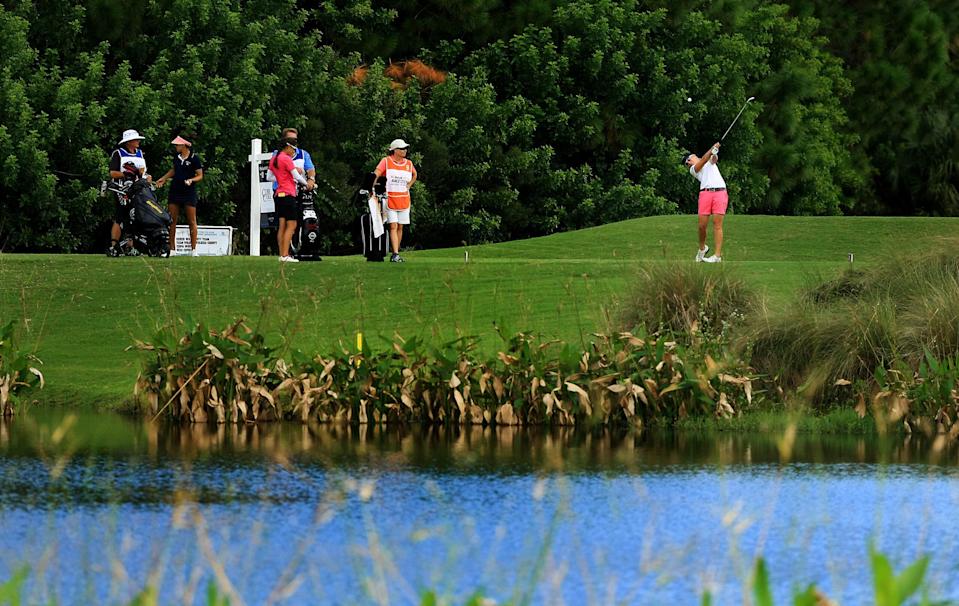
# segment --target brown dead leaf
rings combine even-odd
[[[497,425],[517,425],[513,407],[511,404],[507,403],[499,407],[496,414],[496,421]]]
[[[861,392],[858,396],[858,401],[854,409],[860,419],[864,418],[867,413],[867,408],[864,396]]]
[[[498,357],[505,365],[509,366],[516,363],[519,359],[504,352],[499,352]]]
[[[715,417],[725,419],[729,418],[735,414],[733,407],[728,403],[728,399],[726,393],[720,393],[719,399],[717,401],[715,413]]]
[[[590,402],[589,394],[583,389],[579,386],[574,383],[566,382],[565,385],[568,391],[572,392],[578,395],[582,403],[588,406]]]
[[[659,399],[658,384],[653,380],[648,378],[644,380],[647,391],[652,395],[654,399]]]
[[[40,387],[42,390],[45,384],[44,377],[40,370],[34,367],[29,367],[28,371],[38,377],[40,382]]]
[[[658,393],[660,397],[661,397],[671,392],[680,390],[680,385],[677,383],[672,383]]]
[[[504,385],[502,380],[497,374],[493,379],[493,390],[498,400],[502,400],[505,392]]]

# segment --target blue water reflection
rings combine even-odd
[[[959,500],[959,469],[951,464],[955,453],[940,453],[934,463],[916,453],[932,450],[901,441],[891,446],[863,440],[814,440],[797,446],[786,463],[773,437],[630,438],[471,434],[467,445],[462,434],[331,431],[326,428],[266,429],[254,439],[166,428],[154,430],[130,421],[131,443],[97,447],[82,440],[58,450],[45,441],[42,424],[18,423],[0,442],[0,571],[5,579],[24,563],[31,566],[27,602],[125,603],[147,584],[159,586],[162,603],[204,603],[210,579],[243,603],[414,604],[427,588],[461,601],[478,588],[499,602],[530,597],[533,603],[594,603],[689,604],[708,587],[720,603],[740,603],[755,556],[765,556],[779,601],[785,602],[792,586],[814,582],[830,597],[850,604],[870,602],[871,580],[866,548],[872,540],[901,566],[927,552],[933,555],[930,576],[934,596],[957,598],[958,528],[951,520]]]

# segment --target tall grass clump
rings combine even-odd
[[[936,283],[932,284],[909,306],[900,313],[902,344],[904,352],[913,361],[921,358],[926,350],[938,359],[945,359],[959,352],[959,270],[955,273],[944,275]]]
[[[655,263],[643,267],[633,279],[621,312],[621,327],[627,330],[637,326],[645,326],[650,332],[699,333],[710,336],[720,335],[733,326],[742,324],[757,308],[758,298],[751,288],[732,270],[724,266],[685,263],[665,264]]]
[[[922,253],[887,257],[882,263],[863,269],[851,269],[833,279],[823,281],[807,289],[803,297],[810,302],[825,305],[842,300],[851,301],[881,297],[885,297],[897,302],[906,303],[932,286],[939,284],[945,279],[959,275],[959,239],[947,239],[937,242],[934,247]]]
[[[825,309],[802,303],[781,312],[765,310],[755,318],[749,338],[751,364],[759,374],[767,376],[780,386],[816,401],[833,394],[835,389],[846,381],[868,380],[877,368],[886,368],[899,359],[899,351],[895,310],[887,301],[879,300],[869,303],[853,304],[845,303]]]
[[[892,369],[909,375],[908,380],[919,380],[920,366],[929,360],[949,360],[959,351],[959,253],[955,243],[945,243],[942,248],[906,258],[891,258],[873,267],[848,271],[836,278],[824,281],[807,289],[793,306],[782,312],[765,311],[756,317],[747,335],[751,350],[750,362],[759,372],[776,378],[782,387],[796,391],[819,404],[851,398],[848,386],[853,385],[861,394],[883,388],[876,374]]]

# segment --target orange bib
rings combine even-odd
[[[410,207],[409,185],[413,178],[414,168],[411,160],[405,159],[401,162],[395,161],[392,156],[386,156],[386,182],[387,202],[388,208],[395,210],[404,210]]]

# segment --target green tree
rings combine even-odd
[[[152,173],[166,170],[171,152],[168,142],[179,132],[193,133],[209,170],[201,188],[203,219],[219,223],[235,216],[236,201],[246,199],[241,171],[249,151],[248,140],[259,136],[274,141],[283,125],[302,125],[326,98],[341,96],[348,65],[330,47],[320,45],[318,33],[305,30],[308,15],[292,1],[211,1],[196,2],[150,1],[121,34],[113,26],[90,27],[97,10],[113,16],[129,13],[122,2],[92,2],[89,15],[80,6],[68,11],[56,3],[23,3],[13,12],[0,8],[0,27],[9,50],[0,59],[0,87],[3,97],[1,141],[6,151],[6,172],[0,183],[5,203],[0,220],[0,235],[8,248],[43,250],[90,250],[102,236],[112,213],[112,201],[95,197],[100,178],[105,177],[108,157],[123,130],[136,127],[147,137],[144,146]],[[64,38],[41,34],[37,29],[51,26],[66,18]],[[35,50],[30,39],[46,45]]]
[[[875,200],[868,210],[898,214],[959,214],[959,195],[956,188],[959,157],[959,75],[956,68],[956,38],[959,33],[959,6],[951,0],[919,0],[907,3],[889,1],[834,3],[817,0],[791,0],[798,13],[816,16],[821,22],[820,30],[829,40],[829,47],[846,62],[855,91],[849,102],[849,115],[862,141],[857,150],[871,182]]]
[[[877,175],[896,176],[867,154],[854,155],[860,111],[850,123],[845,107],[852,91],[841,63],[828,50],[822,26],[809,13],[761,0],[670,3],[633,0],[426,1],[373,3],[368,0],[328,0],[316,5],[289,0],[137,0],[92,0],[86,3],[21,2],[0,10],[0,31],[8,45],[0,61],[0,135],[6,172],[0,179],[0,244],[14,250],[95,250],[110,220],[112,201],[96,198],[96,188],[120,132],[135,127],[147,136],[144,147],[154,174],[168,167],[169,140],[178,133],[191,134],[209,169],[200,190],[203,220],[245,226],[247,140],[259,136],[271,144],[283,126],[297,126],[320,171],[324,236],[329,251],[351,250],[357,208],[351,198],[395,136],[410,140],[421,178],[414,189],[414,221],[410,242],[430,246],[517,238],[694,207],[695,185],[679,162],[684,151],[701,151],[718,138],[747,95],[758,96],[723,146],[723,166],[737,212],[830,213],[864,209],[854,204],[873,165]],[[416,55],[450,71],[446,82],[429,88],[414,81],[398,87],[381,73],[388,60]],[[953,137],[952,114],[929,111],[913,127],[909,149],[946,149]],[[942,162],[920,167],[889,155],[893,168],[911,167],[908,188],[926,187],[944,200],[951,194],[953,164]],[[947,33],[952,24],[933,10],[916,32],[934,32],[938,17]],[[369,75],[359,87],[346,78],[362,62],[370,63]]]

